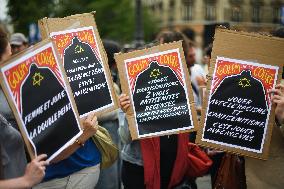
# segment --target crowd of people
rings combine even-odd
[[[132,141],[125,113],[131,105],[130,97],[125,94],[121,94],[118,72],[114,58],[114,53],[130,51],[135,49],[122,49],[118,43],[110,40],[103,40],[103,44],[107,54],[109,66],[113,77],[115,91],[119,99],[120,109],[104,114],[100,118],[91,113],[83,121],[83,133],[78,139],[51,162],[46,162],[46,154],[41,154],[27,162],[28,157],[24,147],[24,143],[17,126],[15,119],[2,90],[0,90],[0,189],[10,188],[15,189],[27,188],[44,189],[95,189],[141,189],[180,189],[185,188],[194,189],[198,188],[194,178],[188,177],[188,156],[187,146],[189,142],[194,142],[195,133],[183,133],[137,140]],[[260,164],[256,159],[239,157],[245,164],[246,184],[245,188],[251,189],[258,188],[283,188],[284,184],[284,136],[282,132],[284,121],[284,84],[277,84],[275,88],[269,91],[272,103],[276,105],[275,112],[276,124],[274,128],[271,146],[271,158]],[[160,44],[182,40],[182,44],[190,78],[197,113],[200,117],[204,89],[207,83],[206,76],[209,68],[212,49],[212,43],[204,49],[203,64],[197,63],[195,52],[196,48],[195,43],[186,37],[182,32],[169,30],[160,32],[155,39]],[[98,148],[91,138],[97,131],[99,125],[107,129],[113,140],[120,150],[120,156],[110,168],[100,169],[101,155]],[[22,33],[15,33],[10,36],[1,28],[0,33],[0,62],[7,60],[12,54],[16,54],[28,47],[28,40]],[[212,188],[215,188],[215,182],[221,160],[225,152],[204,148],[204,152],[212,159],[213,163],[207,174],[211,174]],[[273,34],[283,38],[284,28]]]

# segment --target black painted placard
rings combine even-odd
[[[257,79],[253,77],[250,70],[244,70],[239,74],[233,75],[225,77],[213,93],[209,101],[209,107],[207,112],[205,125],[206,125],[204,132],[203,139],[226,144],[241,148],[259,151],[261,150],[265,129],[266,122],[268,118],[268,107],[263,84]]]
[[[72,109],[71,103],[64,88],[58,79],[49,68],[40,68],[35,64],[31,64],[28,75],[22,84],[21,93],[22,101],[21,105],[22,113],[22,118],[30,139],[31,139],[35,146],[38,154],[46,153],[49,157],[57,151],[80,132],[76,119],[75,114]]]
[[[189,107],[188,107],[185,89],[175,73],[171,68],[167,66],[161,65],[156,61],[152,61],[146,69],[138,75],[136,80],[135,87],[133,94],[133,99],[136,115],[136,119],[138,127],[139,135],[149,134],[157,132],[172,130],[191,126],[192,121],[189,112]]]
[[[111,95],[108,86],[105,73],[102,64],[90,45],[88,43],[80,41],[80,39],[76,36],[72,39],[72,43],[64,50],[64,68],[72,90],[78,110],[80,116],[99,109],[104,107],[112,103]]]

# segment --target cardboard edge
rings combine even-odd
[[[129,96],[131,95],[131,92],[129,88],[128,87],[126,72],[124,65],[124,59],[119,55],[123,55],[121,53],[117,53],[114,55],[115,61],[116,61],[120,79],[122,94],[125,94]],[[134,111],[132,106],[131,105],[125,113],[126,115],[126,119],[127,119],[130,132],[130,133],[132,140],[134,140],[138,139],[138,134],[135,125],[136,125],[134,115]]]
[[[284,41],[284,38],[281,38],[273,36],[268,34],[264,34],[253,32],[238,31],[225,28],[221,27],[217,27],[215,31],[217,34],[217,32],[222,33],[227,33],[236,34],[237,31],[237,34],[243,36],[247,36],[255,38],[261,38],[265,40],[282,41]]]

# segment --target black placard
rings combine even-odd
[[[99,60],[92,48],[88,43],[80,41],[80,39],[76,36],[72,39],[72,43],[64,49],[64,68],[72,90],[74,95],[78,110],[80,116],[81,116],[95,110],[97,110],[109,105],[112,104],[111,96],[102,64]]]
[[[263,84],[257,79],[253,77],[250,70],[244,70],[239,74],[233,75],[225,77],[210,98],[208,111],[206,117],[206,127],[204,131],[203,139],[238,147],[251,150],[261,151],[268,117],[268,108],[266,96]]]
[[[45,153],[49,157],[57,151],[69,141],[77,134],[80,132],[79,128],[77,124],[74,112],[72,111],[72,107],[65,90],[53,73],[47,68],[40,68],[35,65],[37,64],[32,64],[27,77],[23,83],[21,92],[22,100],[22,119],[24,123],[30,139],[32,140],[36,148],[37,153],[40,154]],[[56,142],[52,141],[55,138]]]
[[[43,154],[47,154],[49,162],[57,156],[72,143],[83,132],[80,128],[76,109],[72,95],[62,74],[59,67],[61,63],[58,62],[57,56],[51,41],[45,40],[26,50],[21,54],[1,65],[1,85],[15,116],[27,148],[28,152],[32,158],[36,155]]]
[[[280,80],[281,68],[283,65],[283,59],[278,56],[283,48],[284,42],[276,38],[240,31],[234,31],[221,28],[217,28],[215,32],[212,54],[205,97],[203,103],[201,117],[200,121],[201,125],[197,132],[196,143],[203,146],[254,158],[267,159],[269,154],[269,149],[275,117],[274,116],[274,107],[271,101],[271,95],[269,91],[274,88]]]
[[[149,65],[147,69],[140,73],[137,77],[133,94],[133,100],[136,114],[136,118],[138,127],[139,135],[172,130],[192,126],[191,118],[189,113],[189,109],[187,101],[185,89],[175,73],[171,68],[167,66],[161,65],[156,61],[152,61]]]

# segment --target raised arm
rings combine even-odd
[[[275,103],[276,105],[275,111],[275,115],[277,119],[280,124],[284,124],[284,86],[283,84],[279,84],[277,85],[276,85],[275,89],[270,90],[269,92],[271,95],[271,99],[272,103]]]
[[[130,132],[128,127],[128,123],[126,118],[124,116],[124,120],[122,120],[123,123],[121,124],[120,122],[120,125],[118,129],[118,133],[120,137],[122,142],[125,144],[130,144],[128,143],[132,142]],[[119,97],[119,102],[121,110],[125,113],[128,109],[130,107],[130,103],[129,96],[125,95],[126,94],[121,94]]]

